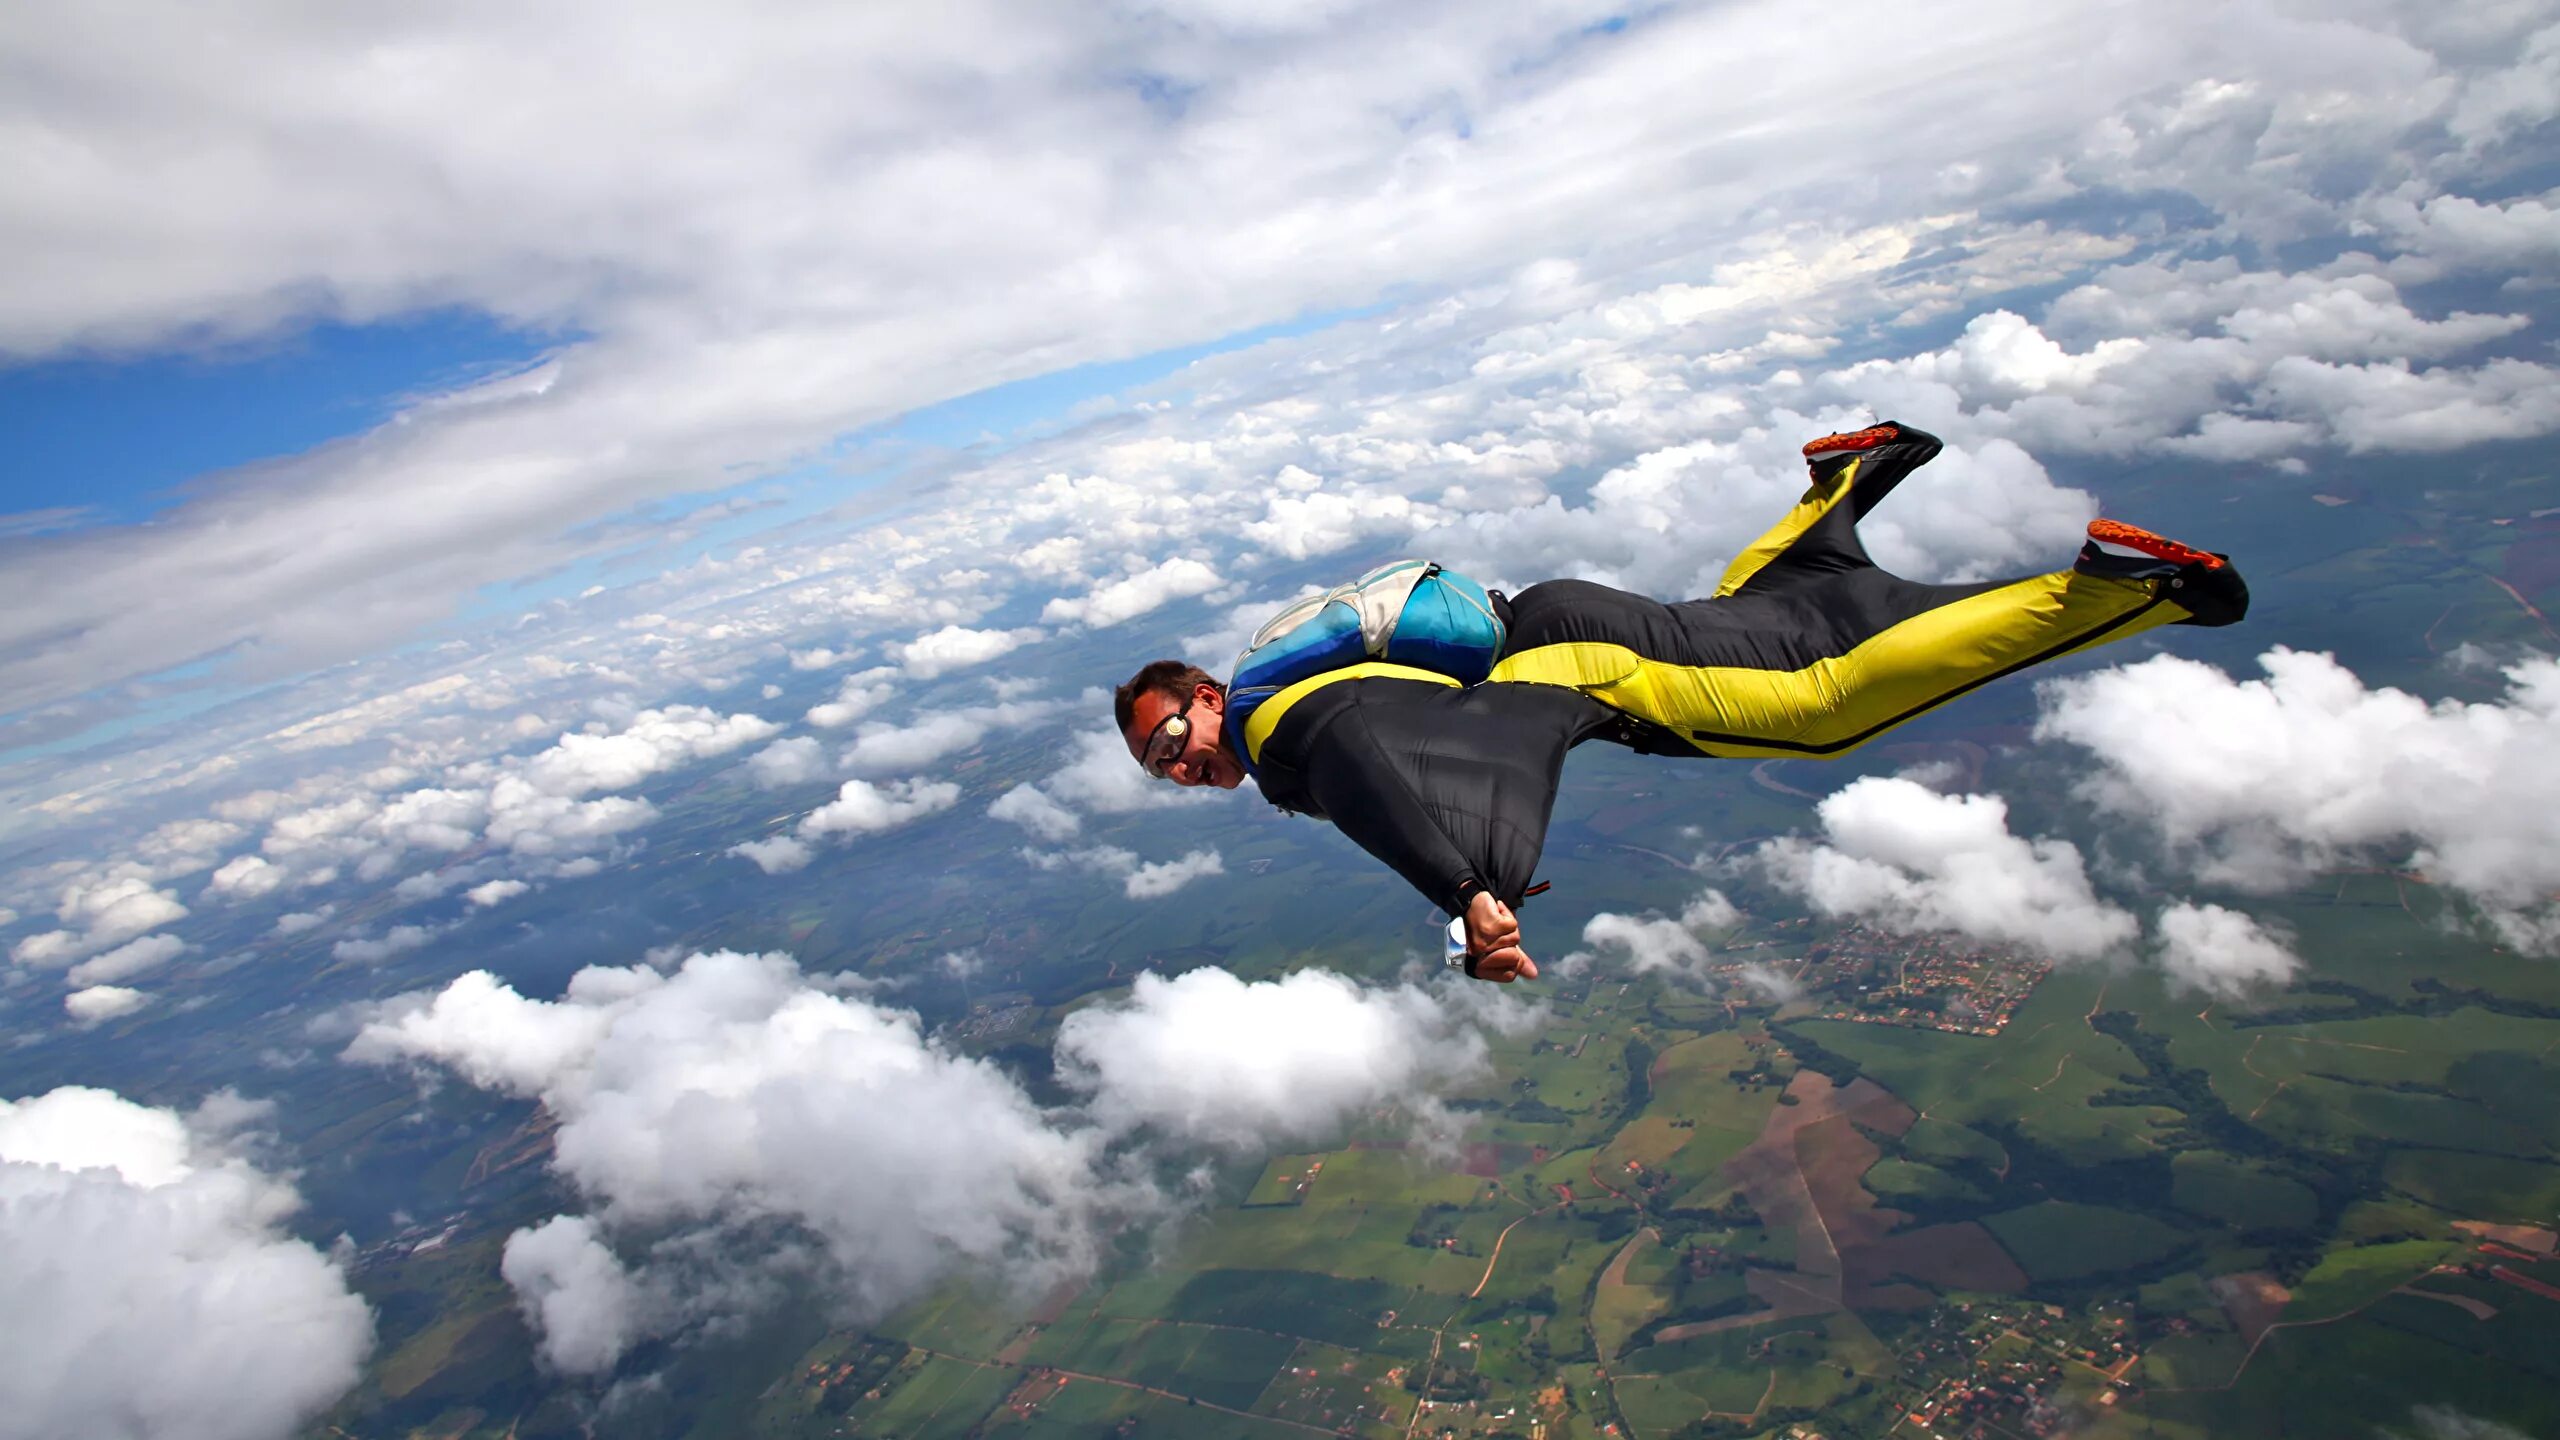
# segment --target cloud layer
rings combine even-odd
[[[518,1233],[507,1245],[506,1270],[553,1366],[581,1374],[608,1368],[632,1342],[760,1302],[759,1281],[816,1269],[847,1309],[876,1315],[955,1266],[983,1266],[1028,1289],[1093,1265],[1108,1221],[1143,1221],[1171,1213],[1143,1158],[1154,1143],[1237,1151],[1321,1139],[1372,1107],[1424,1106],[1433,1090],[1482,1062],[1472,1016],[1408,986],[1382,990],[1319,972],[1249,985],[1219,970],[1140,979],[1129,998],[1078,1011],[1060,1033],[1060,1070],[1085,1101],[1070,1112],[1043,1111],[1006,1073],[923,1034],[914,1015],[826,989],[782,955],[696,954],[671,973],[640,967],[583,969],[558,1001],[530,1000],[481,971],[389,1004],[346,1049],[351,1062],[434,1064],[483,1089],[540,1099],[559,1121],[554,1166],[595,1208]]]

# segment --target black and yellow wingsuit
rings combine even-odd
[[[1813,484],[1797,507],[1733,561],[1713,597],[1669,604],[1581,580],[1552,580],[1495,600],[1509,634],[1490,678],[1474,687],[1412,667],[1369,663],[1327,673],[1286,690],[1255,710],[1240,741],[1254,757],[1263,794],[1279,807],[1327,819],[1452,915],[1479,889],[1515,906],[1533,880],[1567,750],[1593,738],[1664,756],[1817,758],[1840,754],[1964,692],[2029,666],[2169,623],[2229,625],[2246,613],[2247,589],[2225,560],[2104,520],[2072,569],[2010,581],[1948,585],[1914,583],[1879,570],[1864,551],[1855,527],[1868,510],[1941,448],[1934,436],[1891,423],[1807,445]]]

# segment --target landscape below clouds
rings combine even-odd
[[[1609,1253],[1556,1345],[1716,1348],[1675,1297],[1629,1236],[1690,1256],[1752,1190],[1769,1083],[1805,1109],[1807,1176],[1863,1159],[1832,1298],[1860,1314],[1871,1217],[1968,1226],[2075,1307],[2109,1303],[2038,1244],[2086,1205],[2037,1155],[2157,1186],[2171,1239],[2101,1272],[2157,1302],[2180,1264],[2271,1274],[2324,1246],[2440,1243],[2495,1185],[2409,1174],[2420,1135],[2459,1132],[2463,1167],[2548,1164],[2517,1104],[2560,935],[2560,490],[2554,483],[2560,16],[2545,5],[1866,7],[1826,15],[1825,34],[1894,36],[1890,56],[1824,51],[1787,6],[1151,4],[1095,16],[1004,4],[903,13],[362,18],[35,15],[0,39],[15,93],[0,400],[92,445],[158,424],[223,367],[269,366],[272,443],[151,486],[59,458],[12,468],[0,493],[0,1193],[0,1271],[35,1289],[0,1375],[1,1433],[272,1436],[457,1414],[637,1427],[666,1394],[802,1325],[893,1328],[916,1354],[1020,1368],[1025,1352],[906,1322],[966,1291],[1061,1346],[1102,1344],[1104,1292],[1137,1276],[1303,1270],[1321,1212],[1415,1236],[1326,1304],[1448,1308],[1433,1330],[1304,1340],[1430,1372],[1470,1290],[1502,1295],[1494,1205],[1570,1309],[1570,1255]],[[1947,443],[1859,527],[1878,564],[1914,579],[1966,582],[2060,567],[2101,512],[2231,554],[2255,592],[2243,626],[2169,630],[1992,686],[1834,765],[1575,756],[1524,930],[1548,980],[1499,992],[1442,971],[1431,907],[1326,825],[1148,780],[1111,724],[1109,688],[1160,655],[1217,671],[1275,609],[1387,559],[1420,554],[1503,590],[1569,575],[1671,599],[1699,596],[1804,490],[1803,441],[1882,418]],[[2006,977],[1882,1021],[1915,961],[1848,973],[1877,935],[2042,985],[2034,1030],[1973,1023]],[[303,393],[356,339],[396,352],[441,315],[507,339],[343,403]],[[2394,1069],[2419,1018],[2482,1031],[2487,1068]],[[1984,1046],[1983,1086],[2032,1108],[2004,1131],[1913,1038]],[[2440,1393],[2370,1421],[2425,1435],[2499,1434]],[[2251,1260],[2206,1233],[2212,1188],[2259,1197]],[[921,1425],[888,1382],[863,1425]]]

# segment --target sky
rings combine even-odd
[[[2339,462],[2451,463],[2560,432],[2551,284],[2560,280],[2560,5],[2329,3],[1833,6],[1813,34],[1794,5],[1192,1],[1103,5],[466,7],[376,13],[138,4],[14,6],[0,22],[0,434],[0,998],[14,1022],[106,1037],[169,1022],[223,981],[213,918],[326,937],[350,960],[430,955],[457,919],[622,866],[663,812],[652,785],[709,769],[813,800],[713,860],[783,874],[946,812],[1019,832],[1032,865],[1153,905],[1234,880],[1212,839],[1121,843],[1120,818],[1196,814],[1149,792],[1096,715],[1088,658],[1140,632],[1217,665],[1261,617],[1335,564],[1427,552],[1495,584],[1575,574],[1665,596],[1696,595],[1797,491],[1804,438],[1889,415],[1940,433],[1949,449],[1865,527],[1879,563],[1919,578],[1974,578],[2058,564],[2098,502],[2071,477],[2182,465],[2223,485],[2296,480]],[[1488,1018],[1445,989],[1188,977],[1137,990],[1059,1043],[1082,1098],[1063,1120],[937,1048],[894,1003],[830,988],[787,956],[604,960],[556,998],[462,976],[363,1022],[344,1064],[423,1066],[563,1114],[562,1175],[591,1205],[510,1242],[507,1270],[560,1369],[585,1374],[737,1293],[636,1242],[778,1215],[812,1227],[845,1286],[884,1298],[925,1280],[901,1255],[1087,1261],[1099,1227],[1167,1206],[1132,1159],[1308,1133],[1413,1079],[1379,1058],[1420,1026],[1462,1071]],[[2504,944],[2559,946],[2560,672],[2546,655],[2491,654],[2414,689],[2264,634],[2237,666],[2145,654],[2042,692],[2034,744],[2086,759],[2089,811],[2153,847],[2146,884],[2123,885],[2084,835],[2020,833],[2026,808],[1925,775],[1843,783],[1748,869],[1822,912],[2015,940],[2240,997],[2304,967],[2244,898],[2350,860],[2424,867]],[[102,1205],[134,1226],[199,1191],[248,1283],[222,1291],[331,1336],[295,1375],[171,1368],[256,1392],[240,1433],[270,1433],[339,1392],[370,1331],[290,1219],[290,1184],[234,1138],[255,1119],[57,1089],[0,1112],[0,1173],[71,1226]],[[988,1205],[917,1208],[883,1247],[823,1224],[853,1193],[849,1140],[737,1155],[719,1193],[687,1192],[633,1147],[697,1062],[621,1063],[628,1036],[692,1024],[708,1056],[778,1025],[763,1083],[788,1096],[899,1074],[1014,1140],[947,1182]],[[1729,901],[1707,884],[1554,944],[1589,962],[1695,973]],[[1278,1036],[1215,1114],[1184,1108],[1182,1031]],[[955,766],[990,736],[1042,736],[1056,762],[1038,781],[981,794]],[[85,1168],[45,1159],[75,1119],[128,1118],[129,1146]],[[933,1168],[928,1134],[855,1137]],[[77,1365],[26,1405],[85,1405]]]

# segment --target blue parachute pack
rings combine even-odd
[[[1485,588],[1432,562],[1408,559],[1381,566],[1351,582],[1293,603],[1259,628],[1237,660],[1226,692],[1226,725],[1233,749],[1250,773],[1257,769],[1245,738],[1251,713],[1287,687],[1325,673],[1370,661],[1417,667],[1471,686],[1487,677],[1502,646],[1506,631]]]

